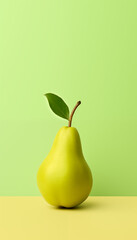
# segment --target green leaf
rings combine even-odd
[[[69,109],[65,102],[64,103],[63,99],[56,95],[51,93],[46,93],[48,94],[44,94],[47,98],[50,106],[53,112],[57,115],[68,120],[69,120]]]

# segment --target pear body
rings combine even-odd
[[[62,127],[57,134],[54,141],[51,149],[48,155],[42,163],[38,171],[37,176],[37,183],[40,191],[43,196],[48,203],[55,206],[60,207],[60,206],[68,208],[74,207],[78,205],[84,201],[88,196],[91,190],[93,181],[91,171],[83,156],[80,138],[79,134],[76,128],[72,127]]]

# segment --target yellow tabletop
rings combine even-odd
[[[75,209],[61,209],[55,208],[47,204],[42,197],[0,197],[0,239],[3,240],[44,240],[78,240],[97,240],[108,240],[137,240],[137,197],[89,197],[85,202]]]

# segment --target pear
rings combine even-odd
[[[91,171],[86,162],[83,155],[82,150],[80,138],[79,134],[76,128],[70,127],[65,126],[60,129],[56,136],[51,149],[48,155],[43,162],[40,167],[37,176],[37,181],[40,192],[48,203],[55,206],[60,206],[70,208],[80,204],[87,198],[91,190],[92,184],[92,176]]]
[[[37,176],[37,183],[40,191],[45,200],[50,204],[57,207],[73,208],[83,202],[88,196],[91,190],[93,182],[92,174],[90,169],[83,155],[81,143],[79,134],[76,128],[71,127],[72,117],[76,109],[80,104],[80,100],[76,105],[71,114],[69,118],[69,126],[63,126],[58,132],[55,138],[51,149],[49,153],[42,163],[38,171]]]

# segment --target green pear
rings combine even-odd
[[[45,159],[42,163],[38,171],[37,176],[37,183],[40,191],[42,195],[48,203],[54,206],[59,207],[71,208],[76,206],[83,202],[88,196],[91,190],[93,182],[92,174],[90,169],[83,155],[81,143],[79,134],[76,128],[71,127],[72,119],[74,113],[76,109],[82,102],[78,101],[72,112],[69,116],[69,110],[67,106],[61,98],[53,94],[46,94],[51,108],[57,115],[69,120],[69,125],[61,128],[58,132],[56,136],[51,149],[49,153]]]
[[[37,176],[37,182],[41,193],[47,202],[52,205],[57,206],[62,206],[68,208],[73,207],[83,202],[88,196],[91,190],[92,184],[92,175],[90,169],[87,164],[83,156],[80,138],[78,131],[73,127],[62,127],[59,131],[56,136],[52,147],[48,155],[43,162],[39,169]]]

